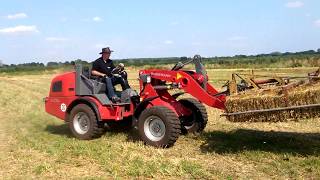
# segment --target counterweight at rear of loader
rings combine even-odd
[[[306,118],[320,117],[320,83],[318,82],[319,78],[319,70],[312,73],[310,73],[305,77],[273,77],[270,79],[261,79],[261,76],[245,75],[240,75],[236,74],[242,81],[235,86],[235,80],[228,84],[230,94],[227,98],[225,105],[226,105],[226,113],[222,115],[226,116],[229,121],[236,122],[273,122],[294,120]],[[238,89],[231,89],[235,87]]]

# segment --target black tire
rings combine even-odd
[[[187,108],[189,108],[193,113],[190,115],[186,117],[180,117],[181,124],[181,128],[182,134],[195,133],[200,133],[203,131],[207,124],[208,118],[207,112],[205,106],[195,99],[191,98],[187,98],[179,100],[180,103]]]
[[[79,104],[72,109],[68,121],[69,127],[72,133],[76,138],[84,140],[88,140],[100,137],[105,132],[103,126],[104,124],[98,122],[97,118],[91,107],[85,104]]]
[[[176,141],[181,133],[180,129],[181,127],[179,119],[175,113],[171,110],[166,107],[160,106],[154,106],[144,110],[139,117],[138,124],[138,129],[140,137],[147,145],[158,147],[167,148],[173,146]]]

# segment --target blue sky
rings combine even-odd
[[[320,0],[266,0],[262,1],[256,0],[229,0],[219,1],[205,0],[193,1],[181,0],[171,1],[167,0],[157,1],[149,1],[145,0],[135,1],[122,0],[116,1],[100,0],[83,1],[69,0],[44,1],[38,0],[2,0],[0,7],[0,60],[6,64],[30,62],[69,61],[79,58],[91,61],[97,58],[102,47],[109,46],[115,51],[112,55],[113,59],[124,58],[153,57],[192,56],[197,53],[206,56],[226,56],[240,54],[248,54],[269,53],[275,51],[300,51],[320,48]]]

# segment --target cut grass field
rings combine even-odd
[[[135,131],[126,132],[116,131],[108,132],[99,139],[88,141],[83,141],[73,138],[66,125],[60,120],[45,113],[42,98],[47,96],[51,79],[55,74],[21,75],[12,75],[0,74],[0,151],[0,179],[26,179],[32,178],[43,179],[47,178],[54,179],[89,179],[132,178],[137,177],[144,178],[185,179],[270,179],[320,179],[320,130],[319,119],[310,119],[296,122],[266,123],[231,123],[220,117],[221,111],[207,107],[209,122],[203,133],[199,135],[193,135],[181,136],[173,147],[168,149],[159,149],[147,146],[138,141]],[[211,84],[219,87],[227,80],[233,71],[248,72],[244,69],[240,70],[208,69]],[[315,69],[299,68],[297,69],[259,69],[256,73],[280,73],[284,75],[301,75]],[[137,70],[131,68],[129,75],[131,84],[138,90],[137,78]]]

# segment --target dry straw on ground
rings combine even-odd
[[[306,83],[290,89],[284,91],[282,87],[274,88],[270,90],[247,91],[237,95],[233,95],[227,98],[226,107],[228,113],[237,112],[241,112],[253,110],[267,109],[296,106],[312,104],[316,104],[320,103],[320,83]],[[276,111],[259,113],[255,113],[231,116],[227,120],[234,122],[273,122],[295,120],[307,118],[318,117],[320,116],[319,108],[309,108],[307,109],[301,109],[280,111]]]

